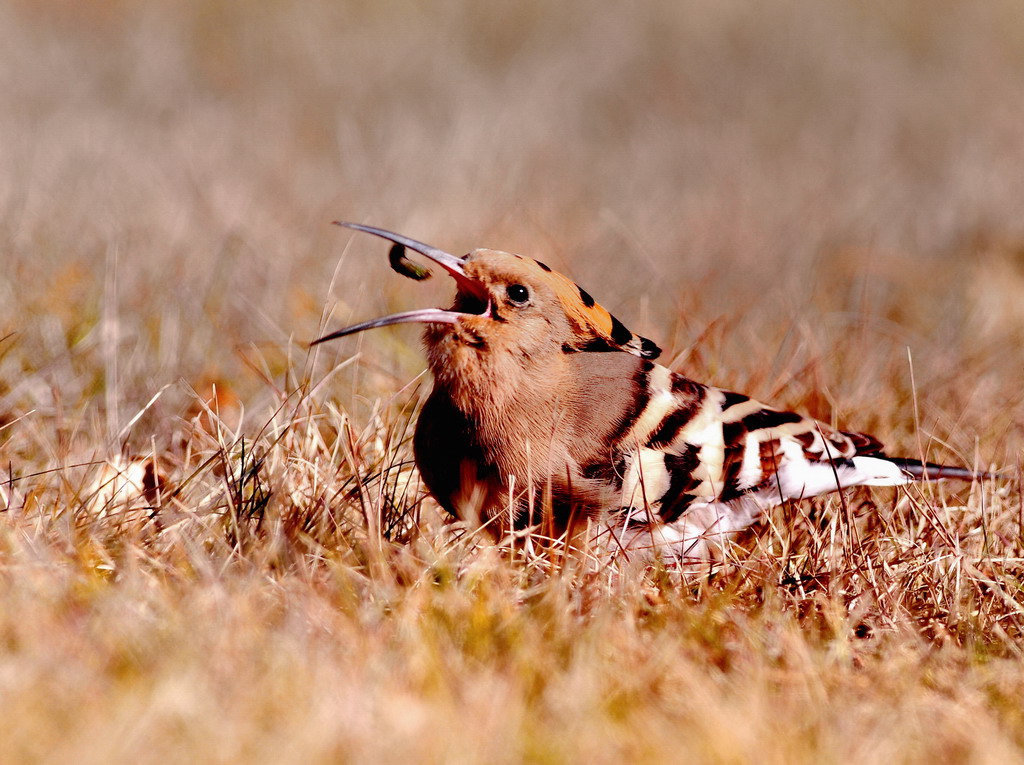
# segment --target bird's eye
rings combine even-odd
[[[528,302],[530,295],[529,290],[524,286],[520,284],[514,284],[508,286],[506,289],[506,294],[511,302],[518,305],[524,305]]]

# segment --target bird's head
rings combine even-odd
[[[515,368],[540,364],[546,358],[569,353],[621,351],[652,360],[660,354],[660,348],[651,341],[634,334],[573,281],[533,258],[482,248],[460,258],[404,236],[361,224],[336,222],[340,225],[378,236],[423,255],[446,270],[456,280],[457,292],[451,309],[423,309],[390,315],[348,327],[318,338],[313,345],[372,328],[411,322],[427,324],[424,335],[432,371],[440,379],[461,375],[483,366],[511,373]],[[401,250],[392,249],[392,265],[410,277],[423,275],[395,262],[405,260]]]

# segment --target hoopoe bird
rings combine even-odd
[[[797,413],[777,409],[740,394],[696,382],[654,362],[662,351],[653,341],[636,335],[577,284],[537,259],[481,248],[460,258],[410,238],[374,227],[338,221],[339,225],[392,241],[391,266],[412,279],[428,275],[404,257],[406,247],[426,257],[453,276],[458,289],[451,309],[417,309],[353,325],[317,339],[314,345],[372,328],[411,322],[425,324],[424,341],[434,386],[421,411],[414,433],[414,459],[428,491],[456,518],[492,524],[505,531],[543,524],[556,533],[566,532],[575,520],[605,516],[617,547],[626,550],[646,549],[682,565],[719,556],[726,539],[758,521],[772,506],[857,486],[892,486],[940,478],[975,479],[987,476],[962,468],[887,456],[880,442],[868,434],[838,430]]]

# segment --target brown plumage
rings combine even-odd
[[[744,396],[697,383],[652,362],[661,352],[652,341],[635,335],[577,284],[537,260],[494,250],[476,250],[461,259],[400,235],[358,224],[340,223],[421,253],[448,270],[459,286],[452,310],[422,309],[359,324],[319,338],[318,343],[370,328],[405,322],[425,322],[424,340],[435,385],[420,415],[414,438],[415,459],[426,486],[441,505],[455,516],[508,528],[545,523],[556,532],[564,531],[571,519],[608,515],[617,544],[625,548],[658,547],[663,554],[683,561],[715,553],[723,537],[755,522],[770,506],[855,485],[895,485],[922,478],[977,478],[970,470],[884,456],[880,442],[866,434],[841,432],[798,414],[778,410]]]

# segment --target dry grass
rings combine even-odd
[[[22,0],[0,8],[0,517],[0,758],[5,762],[1018,762],[1024,742],[1024,545],[1019,467],[1024,447],[1024,14],[1016,0],[905,3],[787,0],[767,6],[705,0],[647,5],[423,3],[270,3]],[[327,226],[336,216],[387,226],[458,252],[482,244],[536,255],[574,276],[635,329],[661,341],[674,368],[882,436],[894,452],[1007,469],[1011,482],[861,493],[778,510],[721,573],[680,584],[661,572],[591,567],[490,545],[441,518],[412,473],[408,434],[427,383],[414,329],[386,330],[309,354],[304,345],[322,326],[445,301],[447,285],[417,286],[388,272],[383,245]]]

